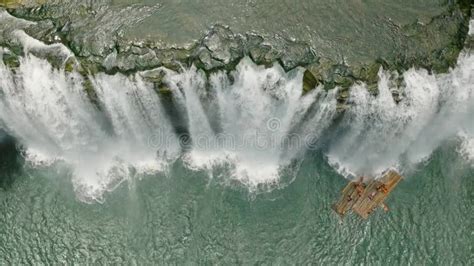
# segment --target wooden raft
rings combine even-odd
[[[367,185],[363,182],[362,177],[360,181],[351,182],[343,189],[341,198],[331,207],[340,215],[343,216],[351,209],[360,216],[365,219],[367,219],[373,210],[378,206],[382,207],[387,211],[388,209],[384,203],[384,201],[395,187],[401,181],[402,177],[395,170],[389,170],[383,174],[380,178],[369,181]]]

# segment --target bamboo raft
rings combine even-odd
[[[366,184],[364,183],[362,178],[358,181],[351,181],[342,191],[342,196],[332,207],[342,218],[350,209],[366,220],[376,207],[382,207],[386,212],[389,208],[385,205],[384,201],[401,180],[403,177],[393,170],[389,170],[382,174],[380,178],[371,180]]]

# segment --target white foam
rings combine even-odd
[[[27,53],[32,50],[35,49],[54,49],[59,52],[63,53],[66,55],[71,56],[73,55],[71,51],[65,46],[63,44],[59,43],[50,44],[48,45],[28,35],[22,30],[14,30],[13,35],[22,43],[23,47]]]
[[[225,72],[213,73],[209,79],[210,86],[206,88],[206,76],[194,67],[182,73],[169,73],[167,80],[171,88],[186,112],[189,123],[189,130],[193,143],[191,149],[184,157],[188,167],[195,169],[208,169],[221,165],[231,165],[232,170],[229,177],[247,185],[252,190],[262,184],[269,184],[278,182],[280,169],[302,154],[307,147],[300,133],[299,142],[291,147],[284,146],[286,136],[299,125],[298,132],[304,132],[304,136],[311,136],[314,140],[329,125],[336,109],[334,93],[328,95],[319,89],[312,92],[305,96],[302,95],[302,72],[298,70],[288,74],[278,65],[268,68],[255,65],[249,58],[244,58],[232,73],[232,83]],[[308,115],[311,105],[320,105],[316,112]],[[313,126],[301,125],[303,119],[310,119]],[[204,99],[213,99],[210,103]],[[218,140],[225,139],[224,144]]]
[[[326,93],[320,87],[302,96],[302,69],[287,73],[278,65],[268,68],[256,65],[248,58],[243,59],[231,74],[222,71],[211,74],[209,78],[193,66],[180,74],[166,69],[165,81],[171,90],[178,109],[186,119],[191,141],[183,153],[173,127],[152,84],[145,82],[140,74],[132,76],[100,74],[91,78],[101,110],[90,101],[83,85],[84,79],[81,75],[53,69],[47,61],[27,54],[15,74],[0,61],[0,123],[27,147],[27,159],[35,166],[49,165],[62,160],[71,166],[73,183],[79,198],[85,201],[102,201],[105,192],[138,175],[166,171],[169,164],[181,156],[186,166],[193,170],[211,170],[224,166],[229,170],[223,178],[229,180],[236,180],[254,191],[263,184],[278,184],[283,169],[300,159],[309,148],[313,148],[333,122],[336,114],[336,89]],[[380,70],[379,96],[370,96],[364,83],[352,86],[350,98],[351,106],[342,119],[336,133],[331,131],[326,154],[331,164],[349,178],[359,175],[376,175],[388,168],[418,163],[426,158],[445,141],[460,136],[463,141],[459,151],[468,159],[473,159],[474,105],[474,56],[464,53],[459,57],[458,65],[447,74],[433,75],[424,70],[412,69],[403,74],[405,85],[396,88],[388,72]],[[17,38],[24,44],[26,53],[32,49],[51,49],[17,31]],[[393,88],[403,91],[403,100],[396,104],[391,95]]]
[[[461,145],[459,151],[471,164],[473,167],[474,165],[474,132],[472,133],[460,132],[459,136],[461,140]]]
[[[355,104],[347,113],[342,123],[344,130],[341,137],[333,139],[328,152],[328,156],[333,164],[338,166],[343,173],[349,171],[356,175],[378,175],[386,168],[399,166],[401,162],[406,165],[419,163],[429,157],[431,153],[445,141],[456,137],[462,131],[472,131],[474,126],[473,114],[474,113],[474,56],[466,54],[461,54],[456,67],[446,74],[435,75],[421,69],[411,69],[403,74],[405,85],[401,88],[404,93],[404,98],[399,104],[395,103],[390,94],[390,90],[394,88],[389,79],[390,73],[383,71],[379,73],[380,81],[378,86],[380,93],[377,97],[369,95],[365,87],[357,85],[352,88],[350,98]]]
[[[132,177],[136,173],[148,173],[165,170],[168,163],[177,157],[179,146],[167,119],[163,116],[159,100],[150,86],[139,81],[133,82],[129,79],[120,75],[110,76],[98,76],[95,81],[99,98],[103,101],[105,110],[111,115],[112,127],[107,129],[106,120],[88,98],[82,85],[85,80],[78,74],[55,70],[44,60],[29,55],[22,59],[16,75],[0,63],[0,120],[6,125],[9,132],[17,137],[27,149],[25,158],[33,165],[49,165],[57,161],[63,161],[72,166],[73,183],[79,197],[86,201],[102,200],[103,193],[112,189],[122,182]],[[167,140],[167,145],[159,148],[155,138]],[[102,97],[105,92],[109,97]]]
[[[37,24],[35,23],[37,22],[30,21],[12,16],[12,15],[2,8],[0,8],[0,30],[9,30],[21,28],[25,28],[29,26]],[[13,29],[12,25],[16,25]],[[7,27],[2,27],[4,25]]]
[[[469,29],[468,34],[470,35],[474,35],[474,20],[470,20],[469,25]]]

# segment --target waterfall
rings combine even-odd
[[[168,161],[177,158],[180,148],[169,121],[164,115],[158,96],[149,85],[145,84],[136,76],[134,81],[122,75],[109,76],[100,74],[94,79],[95,87],[105,113],[101,113],[89,100],[83,87],[84,79],[77,73],[67,73],[62,70],[55,70],[46,61],[30,55],[22,59],[19,69],[14,72],[8,69],[4,64],[0,63],[1,88],[0,109],[0,119],[10,134],[18,138],[26,148],[27,159],[34,164],[49,164],[60,160],[70,164],[73,170],[73,183],[80,197],[85,200],[100,200],[104,191],[110,190],[134,174],[130,167],[139,172],[150,172],[163,170]],[[167,143],[158,149],[155,141],[158,131]],[[110,120],[111,128],[107,128],[105,120]]]
[[[349,108],[335,125],[337,89],[327,92],[319,87],[303,95],[302,90],[302,69],[296,69],[287,73],[277,63],[271,67],[258,66],[248,58],[242,59],[233,72],[221,71],[207,74],[193,66],[178,72],[162,68],[165,74],[163,82],[171,92],[174,107],[186,125],[185,135],[172,122],[179,118],[170,115],[156,87],[139,73],[127,76],[119,73],[113,75],[101,74],[85,78],[78,73],[55,69],[45,60],[28,54],[21,59],[19,69],[11,70],[0,60],[0,127],[18,139],[26,150],[27,161],[39,167],[61,161],[70,166],[73,184],[79,198],[85,201],[102,201],[104,192],[112,190],[124,181],[145,174],[166,172],[171,164],[179,160],[190,169],[207,171],[214,178],[216,169],[220,169],[217,175],[225,181],[236,181],[254,191],[265,185],[280,185],[282,173],[295,176],[297,170],[285,171],[301,161],[308,150],[318,149],[327,155],[329,162],[344,175],[376,175],[387,168],[413,165],[425,159],[446,140],[456,139],[460,142],[459,152],[471,161],[474,156],[474,104],[474,56],[463,52],[456,67],[446,74],[431,74],[422,69],[411,69],[404,73],[402,85],[394,85],[392,74],[381,69],[379,73],[378,95],[369,94],[365,84],[357,83],[350,89]],[[86,78],[92,86],[98,101],[92,104],[86,91]],[[401,92],[402,100],[396,104],[391,93],[395,88]]]
[[[400,88],[403,93],[403,100],[397,105],[391,96],[392,85],[387,72],[379,71],[379,96],[369,95],[364,85],[356,85],[351,90],[350,100],[355,104],[346,114],[340,127],[340,136],[332,140],[328,150],[328,156],[331,163],[346,175],[377,175],[388,167],[397,167],[401,164],[408,166],[418,163],[428,158],[431,153],[445,141],[451,139],[457,139],[462,142],[463,153],[468,156],[474,151],[470,144],[474,136],[474,104],[474,56],[467,54],[461,54],[456,67],[446,74],[434,75],[422,69],[411,69],[403,74],[404,85]]]
[[[167,80],[174,94],[185,107],[189,123],[189,131],[193,142],[191,150],[185,154],[184,159],[189,167],[197,169],[211,169],[217,165],[230,164],[231,169],[227,177],[235,179],[253,189],[259,185],[278,182],[280,170],[302,155],[305,149],[304,140],[299,134],[293,139],[294,145],[287,145],[289,134],[293,128],[302,123],[312,105],[324,107],[319,110],[326,110],[325,116],[318,112],[311,117],[315,130],[307,130],[304,135],[314,137],[330,124],[332,117],[336,112],[335,93],[326,93],[319,89],[302,96],[302,73],[300,69],[287,74],[278,64],[270,68],[255,65],[249,58],[244,58],[230,75],[224,72],[212,73],[206,83],[206,75],[194,67],[181,73],[170,73]],[[217,124],[217,128],[213,128],[211,124]]]

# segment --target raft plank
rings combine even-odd
[[[376,207],[380,206],[390,193],[400,181],[402,177],[395,171],[391,170],[386,173],[379,179],[373,180],[371,181],[358,201],[354,204],[352,208],[354,212],[361,216],[362,218],[367,219],[370,214]]]
[[[369,183],[369,184],[360,198],[352,207],[355,213],[359,214],[362,218],[367,219],[371,212],[378,206],[379,206],[388,195],[381,192],[376,188],[384,184],[375,180]]]
[[[389,171],[381,177],[380,181],[384,183],[389,193],[396,187],[401,180],[402,178],[403,177],[396,172],[397,171],[391,170]]]
[[[340,198],[336,203],[332,205],[333,210],[337,212],[339,215],[344,216],[347,211],[351,209],[354,204],[359,198],[361,194],[357,189],[357,187],[362,186],[362,184],[358,182],[349,182],[343,190]]]
[[[402,177],[395,170],[389,170],[383,174],[381,178],[371,180],[366,187],[362,182],[349,182],[342,191],[340,199],[336,203],[331,206],[339,215],[344,216],[347,211],[352,210],[363,218],[366,219],[377,206],[384,206],[384,201],[395,187],[401,181]]]

